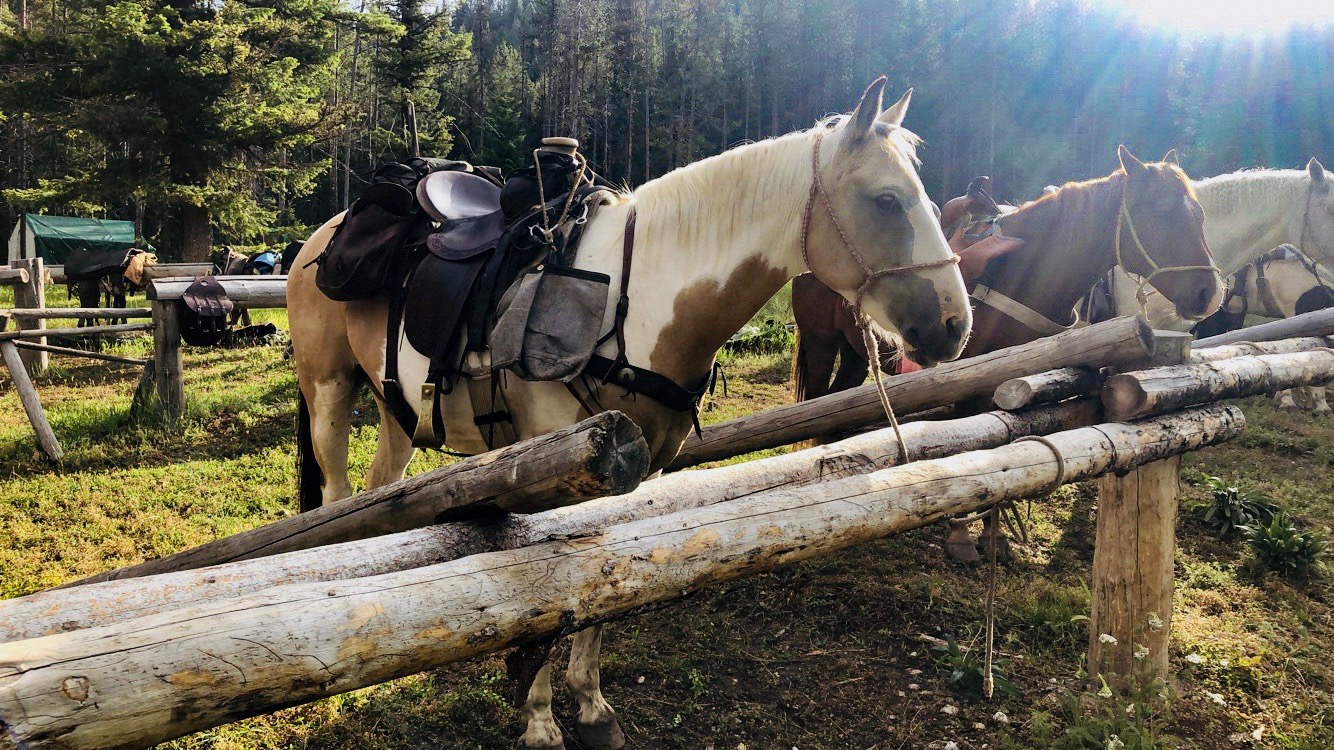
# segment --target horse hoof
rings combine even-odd
[[[550,739],[538,740],[531,740],[527,738],[521,738],[516,747],[520,750],[565,750],[565,745],[562,739],[557,737],[554,744],[550,744]]]
[[[623,732],[614,713],[600,721],[586,724],[577,724],[577,732],[583,745],[592,750],[619,750],[625,746],[626,742]]]
[[[946,547],[947,554],[953,559],[961,563],[968,565],[977,565],[981,563],[981,559],[973,542],[970,539],[966,541],[951,541],[947,542]]]

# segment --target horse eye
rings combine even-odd
[[[899,199],[893,194],[886,193],[879,195],[875,198],[875,202],[878,208],[885,211],[896,211],[900,209],[901,205]]]

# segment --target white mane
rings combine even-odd
[[[1209,218],[1214,214],[1233,211],[1255,211],[1256,200],[1280,203],[1301,199],[1304,208],[1304,196],[1310,185],[1309,175],[1305,170],[1277,169],[1248,169],[1193,181],[1194,187]]]

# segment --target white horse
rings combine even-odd
[[[1334,180],[1317,159],[1311,158],[1305,170],[1244,170],[1193,182],[1198,200],[1205,213],[1204,231],[1207,243],[1223,276],[1230,276],[1271,249],[1285,243],[1294,245],[1329,269],[1334,268]],[[1146,309],[1150,324],[1157,329],[1188,331],[1195,323],[1177,315],[1172,304],[1150,289]],[[1132,314],[1140,309],[1136,294],[1139,284],[1119,268],[1115,270],[1115,307],[1120,314]]]
[[[692,389],[709,379],[717,349],[792,277],[809,270],[926,359],[936,361],[957,357],[972,326],[967,291],[914,168],[916,136],[901,127],[912,92],[882,111],[883,77],[869,87],[851,116],[833,119],[809,130],[742,147],[676,171],[598,206],[589,219],[573,265],[620,279],[625,236],[632,236],[635,250],[628,282],[629,310],[624,324],[626,361]],[[324,503],[350,495],[346,468],[350,411],[359,386],[367,380],[380,401],[381,425],[377,452],[366,481],[370,488],[400,479],[414,449],[382,401],[388,302],[381,298],[349,303],[332,302],[317,290],[309,263],[324,250],[341,218],[336,217],[311,235],[293,266],[287,290],[300,395],[309,406],[310,445],[322,474],[320,492]],[[566,681],[580,706],[576,725],[586,747],[617,748],[625,743],[614,712],[599,690],[598,665],[601,631],[597,625],[575,635]],[[624,398],[624,388],[592,385],[582,402],[625,411],[642,429],[657,470],[675,456],[693,421],[690,412],[675,411],[646,397]],[[569,425],[587,414],[576,397],[560,383],[528,382],[506,377],[502,397],[521,439]],[[551,712],[550,664],[542,666],[529,691],[524,711],[528,724],[520,745],[530,748],[562,748],[564,740]],[[464,387],[440,400],[449,447],[474,454],[487,449]],[[427,359],[404,344],[400,356],[401,382],[411,404],[426,378]],[[620,284],[613,283],[603,331],[612,327]],[[610,340],[598,352],[609,358],[619,354]]]

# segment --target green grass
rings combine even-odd
[[[1197,480],[1204,472],[1267,494],[1309,526],[1326,530],[1334,521],[1334,420],[1284,413],[1258,397],[1240,402],[1250,422],[1243,439],[1187,456],[1177,555],[1177,607],[1172,626],[1170,686],[1176,698],[1171,712],[1126,712],[1126,698],[1104,698],[1081,675],[1097,495],[1090,483],[1067,488],[1032,508],[1032,540],[1001,573],[996,637],[1019,696],[988,702],[952,685],[932,646],[950,635],[964,648],[978,644],[986,576],[943,560],[943,530],[928,528],[714,588],[678,605],[609,625],[604,648],[603,691],[619,711],[633,747],[670,748],[940,748],[949,740],[963,748],[1079,746],[1080,739],[1129,722],[1150,732],[1157,747],[1314,749],[1334,746],[1334,611],[1328,579],[1290,583],[1255,570],[1245,541],[1220,539],[1201,519],[1208,492]],[[59,470],[42,461],[12,388],[0,381],[0,596],[17,596],[69,580],[181,549],[294,513],[294,378],[278,344],[244,349],[185,349],[187,417],[171,428],[128,416],[138,373],[131,367],[60,359],[36,384],[68,456]],[[381,748],[509,748],[522,728],[519,713],[506,703],[502,659],[490,656],[201,733],[168,746],[201,750]],[[704,421],[719,421],[789,402],[788,355],[728,357],[729,389],[706,402]],[[361,399],[350,458],[357,482],[370,462],[376,433],[373,403]],[[576,706],[558,687],[556,714],[569,731]],[[449,459],[421,452],[408,470],[415,474]],[[148,344],[142,339],[118,342],[114,351],[146,355]],[[1228,737],[1262,728],[1260,743],[1235,744]],[[257,314],[286,328],[283,312]]]

